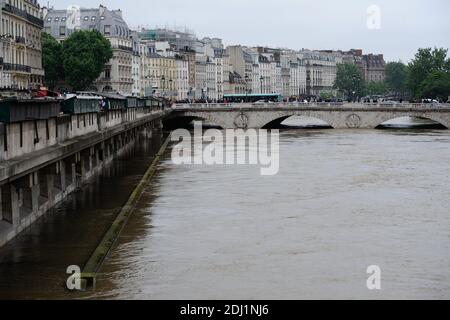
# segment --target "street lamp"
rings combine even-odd
[[[246,95],[246,102],[248,102],[248,90],[249,92],[248,88],[249,76],[247,75],[245,75],[245,81],[246,87],[245,85]]]
[[[165,78],[164,74],[161,78],[162,84],[162,91],[163,91],[162,93],[164,98],[165,92]]]
[[[260,77],[261,89],[261,94],[263,94],[263,85],[264,77],[262,76]]]
[[[353,102],[355,102],[356,86],[357,76],[354,74],[353,73],[352,80],[352,88],[353,86],[352,98]]]

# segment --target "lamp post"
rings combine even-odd
[[[165,77],[164,74],[161,78],[162,84],[162,95],[164,98],[165,94]]]
[[[262,76],[260,77],[261,89],[261,94],[263,94],[263,85],[264,77]]]
[[[357,77],[355,74],[353,74],[352,79],[352,85],[353,89],[352,94],[352,102],[355,102],[356,87],[356,83]]]
[[[245,85],[246,93],[246,102],[248,102],[248,90],[249,92],[248,88],[249,76],[247,75],[245,75],[245,79],[246,87]]]

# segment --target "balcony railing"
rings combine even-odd
[[[3,70],[6,71],[16,71],[20,72],[31,73],[31,67],[29,66],[17,64],[5,63],[3,65]]]
[[[13,14],[24,18],[27,19],[27,12],[18,8],[7,3],[5,3],[3,8],[4,10]]]
[[[15,43],[20,43],[25,44],[26,40],[24,37],[20,36],[16,36],[15,41],[17,42]]]
[[[38,26],[42,28],[44,27],[44,21],[41,19],[30,14],[25,10],[23,10],[9,4],[5,3],[3,9],[4,10],[13,14],[21,17]]]
[[[132,52],[133,52],[133,48],[131,47],[129,47],[121,45],[116,45],[111,48],[116,49],[127,51]]]
[[[44,26],[44,22],[43,20],[28,13],[27,14],[27,20],[32,23],[36,25],[41,28],[45,27]]]

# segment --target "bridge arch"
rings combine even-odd
[[[422,114],[412,113],[396,114],[392,114],[386,113],[388,114],[381,114],[377,117],[376,121],[373,126],[375,128],[383,128],[385,124],[391,121],[403,118],[407,118],[418,119],[428,120],[432,122],[437,126],[441,126],[443,128],[450,129],[449,123],[438,113],[427,113],[426,115]]]
[[[197,115],[182,114],[180,115],[170,116],[163,121],[163,126],[164,128],[172,130],[180,128],[188,128],[193,121],[198,121],[205,122],[209,125],[216,126],[219,128],[223,129],[226,127],[222,124],[217,122],[215,118],[205,116]]]
[[[259,123],[258,127],[270,129],[271,128],[275,128],[280,127],[282,123],[288,119],[292,118],[297,117],[305,119],[314,119],[322,122],[321,127],[325,127],[334,128],[335,126],[333,119],[329,118],[325,114],[309,112],[293,112],[289,113],[285,113],[281,114],[279,113],[271,114],[267,114],[260,117]]]

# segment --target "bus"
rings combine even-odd
[[[225,102],[230,103],[236,103],[245,102],[249,103],[262,102],[279,102],[283,101],[283,98],[281,94],[225,94],[223,98]]]

